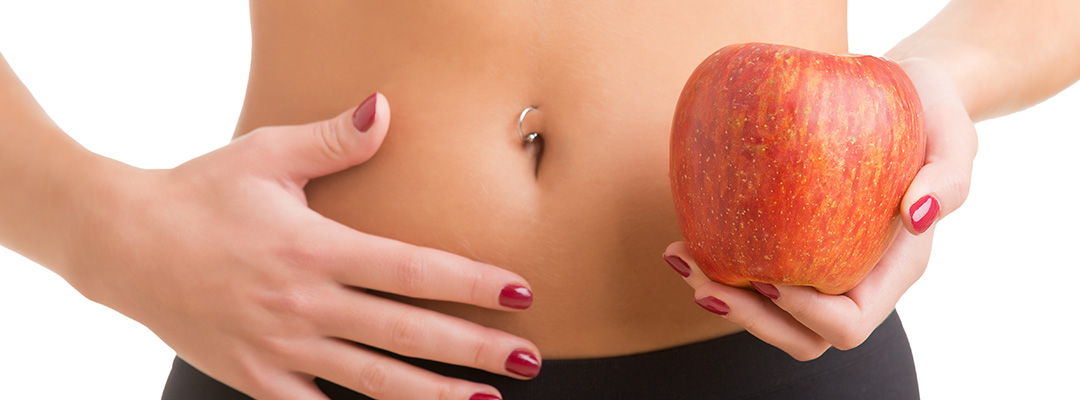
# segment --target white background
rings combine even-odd
[[[927,399],[977,399],[1052,398],[1074,395],[1080,349],[1074,321],[1078,300],[1069,292],[1080,278],[1080,264],[1070,253],[1080,243],[1076,154],[1080,146],[1080,87],[1072,87],[1049,101],[1020,113],[979,124],[980,146],[970,198],[963,208],[940,223],[931,262],[925,277],[906,294],[899,305],[915,354],[923,396]],[[59,125],[91,150],[143,168],[168,168],[227,143],[241,105],[245,88],[250,39],[246,2],[44,1],[0,0],[0,51]],[[55,274],[0,247],[0,399],[158,399],[173,353],[144,327],[82,297]],[[850,46],[854,53],[880,54],[928,20],[945,1],[882,2],[863,0],[850,4]]]

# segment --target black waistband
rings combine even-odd
[[[860,347],[846,351],[831,349],[815,361],[799,362],[777,349],[744,332],[707,341],[648,353],[606,358],[567,360],[545,360],[539,377],[523,381],[468,368],[424,360],[410,359],[406,361],[441,374],[493,385],[509,400],[546,399],[887,399],[909,400],[918,398],[918,390],[911,352],[899,318],[894,311]],[[230,399],[246,397],[213,380],[177,359],[163,399]],[[328,382],[320,381],[320,386],[331,398],[344,400],[369,398]]]

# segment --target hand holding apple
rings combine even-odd
[[[678,102],[672,128],[671,177],[676,209],[687,245],[706,275],[721,283],[749,288],[750,281],[789,285],[810,285],[827,294],[843,294],[862,279],[882,254],[899,228],[899,206],[903,193],[924,161],[925,136],[921,105],[914,87],[897,63],[880,57],[837,55],[772,44],[750,43],[727,46],[707,58],[691,75]]]
[[[929,259],[934,223],[958,208],[966,198],[977,142],[974,127],[951,80],[941,67],[928,59],[908,59],[898,62],[916,87],[923,106],[927,137],[925,163],[909,186],[900,204],[901,216],[905,229],[900,231],[883,255],[862,281],[842,295],[826,295],[809,286],[755,285],[764,294],[715,282],[703,273],[684,242],[672,243],[663,255],[695,290],[695,301],[706,309],[746,328],[748,332],[801,360],[815,359],[831,347],[847,349],[857,346],[890,314],[899,298],[924,272]],[[931,212],[935,203],[938,209],[936,213]],[[913,214],[917,224],[911,223]]]

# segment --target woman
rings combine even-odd
[[[248,97],[237,133],[256,133],[170,172],[134,171],[88,155],[65,142],[7,76],[3,95],[27,111],[4,113],[5,141],[4,166],[40,166],[13,176],[27,191],[3,205],[3,243],[57,270],[85,294],[146,324],[191,364],[215,378],[258,398],[319,398],[310,380],[313,375],[380,398],[466,398],[499,393],[490,386],[443,378],[333,338],[344,339],[411,356],[469,366],[517,378],[536,374],[541,353],[550,361],[641,354],[732,335],[743,328],[799,359],[814,359],[829,347],[852,348],[868,336],[925,266],[930,235],[919,235],[906,210],[929,194],[940,203],[939,219],[960,204],[975,148],[970,120],[1014,110],[1051,94],[1077,78],[1075,54],[1054,52],[1076,36],[1045,22],[1020,30],[1028,35],[999,41],[997,27],[1013,22],[1008,6],[985,11],[962,1],[892,52],[919,87],[936,144],[902,205],[909,236],[902,236],[869,280],[846,296],[826,297],[798,288],[774,288],[775,303],[757,294],[706,283],[677,243],[664,254],[698,291],[694,298],[720,312],[727,307],[726,319],[705,318],[670,273],[658,268],[657,252],[678,238],[667,183],[667,135],[673,103],[689,71],[707,54],[725,44],[746,41],[778,42],[833,52],[845,52],[844,4],[779,10],[772,4],[684,10],[516,4],[425,7],[321,2],[316,5],[253,4],[253,65]],[[49,175],[52,160],[24,161],[26,154],[57,154],[56,161],[99,178],[65,186],[93,197],[77,221],[41,215],[76,202],[40,193],[77,177]],[[300,210],[306,181],[364,161],[362,166],[306,185],[308,206],[365,234],[360,234]],[[319,120],[375,91],[383,92],[330,122],[298,128],[254,128]],[[523,121],[523,132],[541,132],[544,147],[524,146],[515,128],[522,109],[537,106]],[[1058,64],[1015,56],[1033,52],[1024,37],[1054,38],[1039,55],[1058,58]],[[1046,3],[1044,11],[1021,5],[1037,22],[1071,15]],[[448,251],[485,264],[380,238]],[[93,243],[130,243],[127,253]],[[115,207],[139,210],[116,221]],[[530,289],[538,298],[525,313],[505,312],[530,305]],[[460,303],[432,302],[391,295],[385,292]],[[806,300],[836,308],[799,308]],[[1021,60],[1011,64],[985,63],[980,59]],[[548,362],[539,381],[560,364]],[[178,362],[178,376],[195,376]],[[155,225],[175,228],[149,235]],[[1014,84],[985,88],[990,80]],[[373,289],[366,295],[344,286]]]

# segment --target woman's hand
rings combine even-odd
[[[860,345],[892,311],[900,297],[924,272],[930,255],[934,223],[959,207],[967,196],[977,141],[974,127],[950,79],[940,67],[926,59],[910,59],[899,62],[916,86],[923,104],[928,135],[925,163],[909,187],[901,203],[901,217],[905,226],[868,276],[853,289],[842,295],[825,295],[808,286],[777,286],[754,282],[757,292],[728,286],[712,281],[701,272],[690,255],[684,242],[672,243],[664,253],[664,257],[695,289],[695,301],[704,308],[735,322],[760,339],[777,347],[799,360],[815,359],[831,347],[849,349]]]
[[[468,399],[477,394],[498,395],[493,387],[440,376],[372,351],[368,346],[408,356],[473,367],[517,378],[535,377],[539,369],[538,350],[530,341],[459,319],[366,293],[368,289],[420,298],[460,302],[502,311],[526,309],[533,299],[526,280],[514,273],[448,253],[360,233],[308,209],[303,188],[308,180],[361,164],[376,153],[388,129],[390,113],[385,97],[374,95],[357,108],[329,120],[306,125],[260,128],[224,147],[168,171],[126,171],[115,177],[105,206],[75,222],[80,230],[70,260],[81,265],[69,281],[89,298],[117,310],[149,327],[187,362],[211,376],[259,399],[326,399],[313,382],[317,376],[373,397],[391,399]]]

